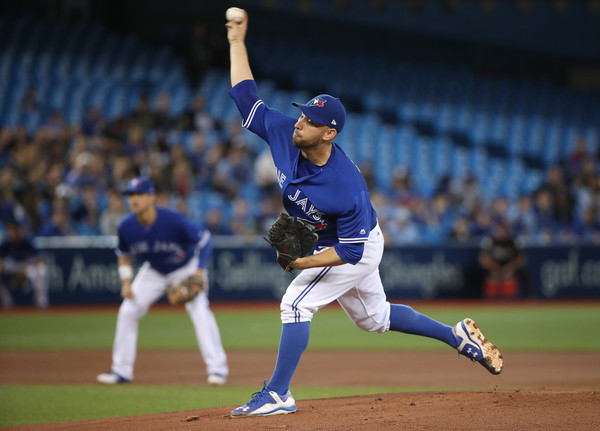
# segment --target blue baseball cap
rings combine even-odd
[[[325,125],[336,130],[339,133],[342,129],[344,125],[346,117],[346,112],[344,106],[338,98],[325,94],[321,94],[311,99],[305,104],[301,104],[294,102],[291,104],[297,107],[311,120],[319,124]]]
[[[155,187],[153,181],[146,177],[140,176],[134,178],[130,180],[126,189],[123,194],[127,195],[134,194],[155,194]]]

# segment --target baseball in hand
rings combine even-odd
[[[232,21],[238,23],[242,22],[244,18],[245,14],[244,15],[244,10],[236,7],[231,7],[226,10],[226,14],[225,16],[227,21]]]

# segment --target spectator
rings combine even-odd
[[[223,126],[221,122],[209,113],[206,109],[206,102],[204,96],[198,93],[192,100],[189,108],[179,119],[178,123],[180,128],[187,130],[194,130],[200,132],[206,136],[210,136],[216,132],[223,130]]]
[[[449,242],[454,243],[465,243],[471,240],[469,225],[468,219],[464,216],[460,216],[455,219],[453,223],[452,228],[447,238]]]
[[[254,182],[259,189],[260,196],[263,197],[269,196],[278,191],[279,187],[276,169],[271,155],[269,150],[265,148],[256,158],[254,162]]]
[[[202,185],[207,179],[207,172],[206,159],[207,155],[206,138],[202,133],[194,133],[193,137],[191,150],[187,157],[191,164],[192,171],[197,181]]]
[[[35,87],[30,87],[26,92],[23,98],[22,98],[19,106],[21,111],[27,113],[33,112],[38,110],[40,106],[39,105],[37,91]]]
[[[62,114],[59,110],[53,110],[50,115],[47,122],[44,126],[45,131],[53,138],[58,139],[62,134],[67,127],[64,118]]]
[[[398,166],[393,171],[391,191],[390,198],[394,203],[410,208],[413,203],[414,194],[411,174],[404,166]]]
[[[241,198],[237,198],[233,203],[233,214],[229,226],[232,234],[241,236],[252,235],[256,234],[257,230],[256,221],[252,214],[248,200]]]
[[[587,150],[587,143],[584,137],[578,136],[575,141],[574,147],[568,158],[567,165],[567,174],[569,179],[573,180],[578,177],[581,173],[583,166],[584,160],[589,157]]]
[[[95,183],[96,179],[92,173],[93,156],[90,152],[83,150],[85,151],[78,152],[74,158],[71,169],[66,174],[64,180],[65,184],[69,186],[72,190],[76,191],[85,184],[91,184]]]
[[[169,112],[170,106],[171,101],[170,94],[166,92],[162,92],[158,97],[156,110],[153,127],[158,130],[164,131],[168,131],[174,127],[175,121]]]
[[[418,244],[420,240],[420,234],[416,225],[412,220],[410,210],[403,207],[396,207],[393,211],[391,215],[387,220],[386,225],[388,232],[388,236],[394,245]]]
[[[180,197],[185,198],[193,189],[194,185],[193,176],[190,167],[189,163],[185,160],[180,160],[175,163],[173,167],[172,178],[172,185],[171,189]]]
[[[551,194],[552,204],[554,211],[554,220],[560,225],[567,225],[571,223],[573,219],[573,211],[574,201],[570,191],[565,182],[562,170],[559,166],[553,166],[548,169],[547,176],[547,180],[543,187],[546,190]]]
[[[596,244],[600,244],[600,223],[597,208],[591,206],[585,209],[581,220],[576,222],[573,228],[573,232],[584,242]]]
[[[479,257],[479,262],[485,273],[484,296],[488,298],[516,298],[520,288],[522,296],[528,297],[531,295],[528,278],[524,269],[525,263],[525,256],[520,246],[512,237],[507,224],[500,222],[495,225],[492,236],[485,237],[482,241]]]
[[[270,195],[266,196],[260,201],[259,206],[260,213],[257,217],[256,224],[257,233],[263,236],[267,234],[270,228],[278,217],[280,213],[285,211],[279,194],[279,191],[275,190]]]
[[[513,226],[516,235],[526,238],[534,234],[537,224],[536,215],[533,206],[532,200],[530,196],[526,194],[524,194],[519,197],[517,202],[510,205],[507,211],[507,218],[509,225]]]
[[[464,209],[468,213],[472,213],[481,206],[482,198],[482,194],[481,187],[475,176],[469,173],[463,182],[453,182],[451,186],[451,199],[454,205]]]
[[[496,222],[505,222],[507,217],[509,205],[509,201],[505,196],[500,196],[492,201],[490,214],[493,221]]]
[[[536,193],[535,198],[534,209],[536,217],[536,232],[539,242],[546,243],[553,240],[558,227],[556,222],[552,196],[549,190],[545,188],[542,188]]]
[[[584,169],[584,174],[580,176],[574,187],[574,192],[577,199],[577,205],[576,212],[581,216],[588,207],[600,207],[600,176],[595,173],[595,167],[587,166]]]
[[[486,236],[491,235],[493,227],[493,221],[490,212],[487,210],[480,210],[475,212],[475,217],[472,224],[471,229],[471,235],[476,238],[481,238]]]
[[[118,226],[121,220],[128,212],[124,204],[122,194],[114,188],[111,188],[107,191],[108,195],[108,207],[101,212],[99,222],[100,232],[104,235],[117,235]]]
[[[38,234],[40,236],[63,236],[74,235],[75,231],[71,228],[72,224],[68,210],[62,205],[60,205],[55,207],[52,211],[51,219],[43,224]]]
[[[97,136],[105,129],[106,123],[99,109],[95,107],[88,108],[88,110],[84,119],[82,123],[82,131],[85,135],[90,136]]]
[[[207,211],[204,224],[209,231],[214,235],[231,235],[232,232],[225,218],[221,209],[217,208],[212,208]]]
[[[454,217],[450,209],[448,195],[444,193],[436,194],[431,201],[426,214],[426,220],[427,228],[425,232],[425,237],[428,242],[438,242],[447,237],[452,227]]]
[[[156,122],[156,115],[152,111],[150,107],[150,98],[146,93],[140,96],[133,112],[129,118],[132,123],[137,125],[142,128],[143,131],[150,130],[154,129]]]
[[[359,169],[365,179],[367,186],[370,190],[374,191],[379,188],[375,176],[373,164],[371,160],[364,160],[360,165]]]

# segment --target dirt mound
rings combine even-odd
[[[230,418],[227,413],[233,406],[148,415],[19,427],[11,428],[18,431],[32,430],[40,431],[55,430],[101,431],[106,430],[154,431],[161,430],[177,431],[198,430],[223,431],[256,430],[345,430],[418,430],[462,431],[466,429],[495,430],[588,430],[600,428],[600,392],[585,391],[513,390],[495,390],[491,391],[455,392],[400,393],[298,401],[298,413],[279,416],[236,419]]]
[[[600,428],[600,353],[505,353],[505,368],[501,376],[493,376],[480,366],[449,352],[324,352],[306,351],[294,377],[293,385],[321,386],[360,386],[432,388],[434,392],[393,393],[317,400],[297,400],[298,412],[294,414],[261,418],[232,419],[228,416],[232,406],[138,416],[3,428],[18,430],[129,430],[133,431],[178,430],[296,430],[301,431],[324,430],[466,430],[588,430]],[[110,352],[40,352],[0,351],[0,383],[87,384],[94,382],[96,374],[106,370],[110,363]],[[206,376],[199,352],[139,351],[134,384],[204,385]],[[229,384],[261,387],[263,379],[270,376],[277,355],[273,352],[230,351],[228,356],[232,372]],[[461,392],[439,392],[444,388],[461,388]]]

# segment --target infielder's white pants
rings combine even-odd
[[[389,330],[390,305],[386,298],[380,276],[378,267],[383,254],[384,242],[383,235],[378,224],[370,233],[368,241],[365,245],[362,260],[355,265],[347,264],[331,267],[312,268],[304,270],[296,277],[288,287],[281,303],[281,319],[284,324],[311,321],[314,314],[320,309],[333,301],[337,300],[348,315],[358,327],[366,331],[383,332]]]
[[[198,259],[192,259],[186,266],[166,275],[160,273],[155,270],[147,263],[143,264],[132,282],[133,299],[124,299],[119,309],[112,358],[113,362],[111,370],[123,377],[132,380],[137,346],[139,321],[148,311],[149,307],[159,299],[165,292],[168,285],[177,283],[191,275],[197,270]],[[194,326],[199,348],[206,366],[208,374],[217,374],[227,377],[228,369],[226,355],[221,342],[218,326],[213,314],[209,307],[207,270],[204,270],[205,288],[194,300],[188,302],[185,306]]]
[[[31,284],[33,291],[34,304],[38,307],[43,308],[47,308],[49,303],[48,294],[47,265],[42,261],[27,264],[25,268],[25,273]],[[13,299],[10,290],[0,282],[0,302],[3,307],[13,307]]]

